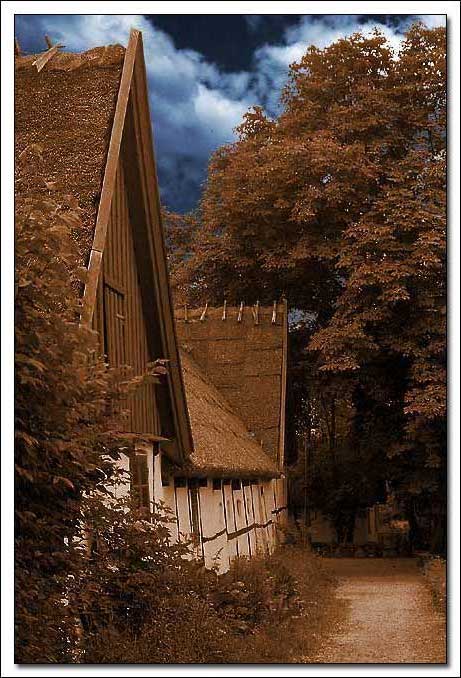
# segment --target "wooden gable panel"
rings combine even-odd
[[[139,375],[145,372],[148,363],[154,359],[149,350],[139,280],[139,274],[136,260],[123,167],[121,163],[117,169],[116,180],[109,220],[106,243],[103,258],[103,274],[101,278],[102,289],[98,295],[98,305],[102,305],[94,315],[102,325],[104,340],[104,350],[110,365],[116,367],[127,366],[129,373]],[[127,404],[130,414],[130,432],[160,434],[154,383],[142,385]]]
[[[106,164],[83,300],[82,323],[98,328],[104,325],[105,297],[109,296],[109,304],[115,309],[109,318],[113,332],[125,332],[124,342],[130,343],[129,333],[136,322],[135,318],[125,319],[125,305],[121,297],[127,292],[110,267],[124,264],[116,259],[120,254],[115,246],[111,255],[106,253],[109,224],[114,207],[116,186],[123,165],[123,194],[126,198],[134,249],[140,296],[138,308],[142,308],[143,332],[150,361],[161,358],[169,361],[168,376],[164,383],[156,387],[157,400],[154,408],[159,430],[155,432],[168,439],[167,454],[177,462],[184,462],[193,450],[193,444],[177,347],[163,236],[148,98],[147,81],[141,34],[138,30],[132,30],[125,57]],[[103,273],[103,255],[107,262],[105,277]],[[145,398],[136,411],[146,407]],[[120,321],[118,330],[115,318]],[[151,409],[147,408],[149,418]]]

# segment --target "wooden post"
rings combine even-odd
[[[18,41],[16,37],[14,40],[14,50],[15,56],[20,56],[21,52],[20,46]]]
[[[222,320],[225,321],[227,317],[227,302],[228,301],[224,300],[223,309]]]
[[[253,315],[255,324],[258,325],[259,323],[259,301],[257,301],[253,310]]]
[[[277,303],[275,300],[273,304],[272,320],[272,324],[274,324],[276,323],[277,313]]]
[[[44,36],[46,44],[48,49],[51,49],[53,45],[48,35],[46,35]]]
[[[244,303],[243,300],[240,304],[239,312],[238,313],[237,322],[241,322],[242,321],[243,313]]]
[[[204,309],[200,317],[200,321],[204,321],[206,316],[208,306],[208,302],[206,302]]]
[[[311,546],[311,539],[310,530],[311,526],[310,507],[310,503],[308,493],[308,481],[310,477],[311,467],[311,409],[309,404],[308,409],[308,428],[307,433],[303,436],[304,458],[304,522],[305,546]]]

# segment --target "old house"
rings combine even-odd
[[[218,323],[217,309],[193,313],[186,320],[174,319],[165,254],[141,33],[133,29],[126,49],[118,45],[96,48],[80,54],[63,53],[57,45],[38,55],[17,55],[15,60],[16,156],[24,157],[31,149],[39,149],[17,188],[16,200],[20,208],[32,196],[46,199],[53,185],[74,196],[80,210],[81,224],[73,229],[87,274],[82,295],[82,321],[98,333],[101,349],[111,366],[125,366],[139,376],[157,359],[168,360],[168,373],[161,383],[148,382],[130,399],[128,429],[134,440],[131,454],[122,455],[122,464],[131,471],[131,484],[139,503],[147,508],[161,499],[171,508],[175,518],[173,538],[193,538],[199,556],[210,566],[219,555],[221,571],[227,568],[231,557],[271,550],[276,541],[275,524],[282,519],[286,506],[283,471],[286,346],[286,310],[283,304],[270,308],[227,309]],[[180,358],[176,331],[181,345]]]

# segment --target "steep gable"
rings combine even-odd
[[[139,375],[148,363],[160,358],[169,360],[168,378],[162,386],[147,385],[131,406],[131,431],[170,438],[169,453],[178,461],[184,461],[193,448],[177,348],[164,246],[141,33],[132,30],[126,51],[119,46],[95,49],[79,55],[59,53],[54,48],[43,55],[16,58],[16,96],[17,154],[23,153],[34,144],[41,146],[41,167],[34,165],[18,191],[17,200],[25,202],[29,196],[47,195],[46,181],[57,179],[67,192],[75,196],[82,211],[82,226],[76,233],[84,263],[88,266],[88,277],[83,294],[82,322],[98,330],[102,345],[111,365],[129,364]]]
[[[175,314],[179,344],[187,350],[205,375],[222,394],[233,410],[242,420],[266,453],[282,469],[284,462],[285,415],[287,335],[287,317],[286,302],[269,307],[229,307],[198,309],[176,308]]]

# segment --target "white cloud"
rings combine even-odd
[[[222,96],[217,90],[213,90],[208,88],[202,84],[198,84],[198,94],[194,99],[194,108],[198,118],[211,128],[211,130],[221,136],[224,130],[229,129],[229,125],[235,127],[241,120],[243,115],[247,109],[247,103],[240,101],[233,101]],[[231,136],[224,131],[224,136],[228,142]]]
[[[340,38],[360,30],[368,33],[376,26],[376,22],[361,23],[356,15],[302,16],[299,22],[286,30],[279,44],[264,44],[255,51],[252,66],[248,71],[230,73],[222,71],[197,51],[178,49],[170,36],[158,29],[142,15],[16,15],[16,33],[22,46],[29,51],[40,51],[45,48],[43,36],[47,34],[55,41],[63,43],[68,51],[81,51],[99,45],[119,43],[126,46],[131,27],[142,30],[149,87],[151,110],[154,124],[159,174],[163,197],[169,205],[179,209],[190,208],[197,198],[198,187],[203,178],[210,153],[220,145],[234,139],[233,128],[239,124],[245,111],[252,105],[263,105],[272,116],[279,109],[279,96],[287,77],[289,65],[301,58],[308,46],[313,44],[321,48]],[[402,38],[402,27],[394,28],[378,25],[396,51]],[[256,32],[261,28],[263,16],[246,15],[245,20],[252,31]],[[445,18],[442,14],[420,17],[430,27],[444,24]]]
[[[446,15],[442,14],[434,15],[419,15],[418,17],[428,28],[445,27],[446,25]]]

